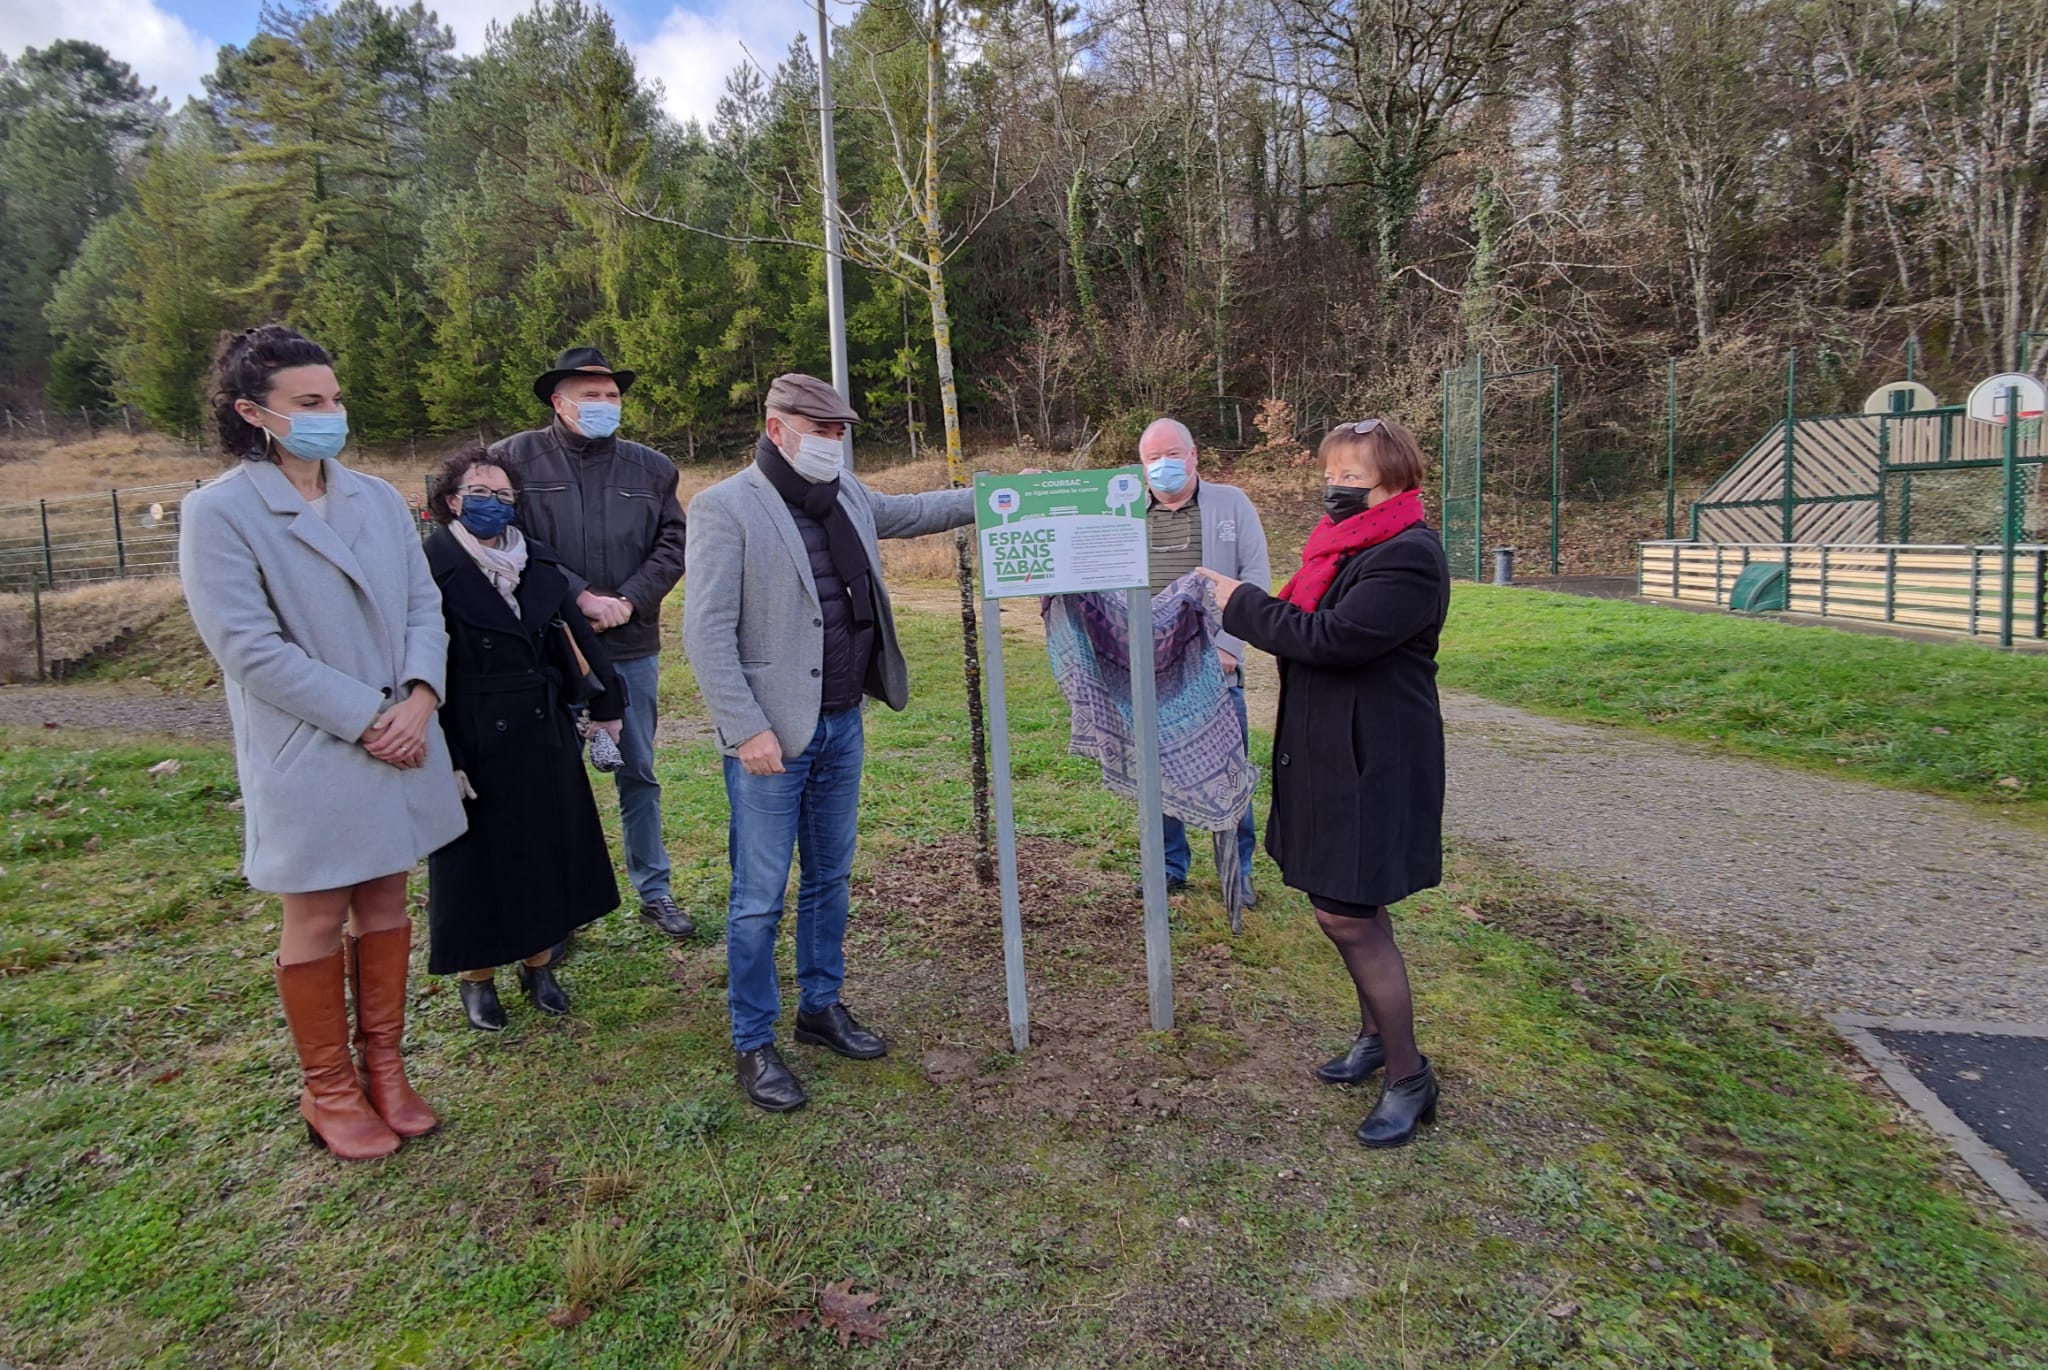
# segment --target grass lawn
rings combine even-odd
[[[2030,818],[2048,820],[2048,656],[2005,654],[1971,643],[1944,645],[1530,590],[1458,585],[1441,655],[1442,683],[1526,708],[1708,741],[1736,750],[2005,806]]]
[[[724,804],[711,747],[683,735],[661,755],[679,893],[707,930],[703,942],[674,948],[616,915],[588,931],[563,973],[577,1015],[543,1022],[505,985],[512,1029],[495,1037],[467,1030],[449,984],[417,977],[410,1060],[446,1126],[387,1161],[345,1166],[310,1147],[294,1113],[290,1053],[268,975],[278,911],[238,880],[233,770],[225,748],[38,733],[0,734],[0,1361],[29,1366],[1237,1366],[2035,1366],[2048,1364],[2048,1259],[1957,1191],[1941,1153],[1863,1086],[1835,1040],[1805,1016],[1707,977],[1675,949],[1559,889],[1460,855],[1449,887],[1401,910],[1426,1042],[1446,1082],[1441,1121],[1404,1152],[1365,1153],[1350,1138],[1370,1099],[1314,1084],[1307,1069],[1348,1037],[1351,990],[1305,908],[1262,864],[1262,902],[1237,943],[1204,885],[1176,904],[1178,1028],[1147,1032],[1132,818],[1064,750],[1065,716],[1037,651],[1013,646],[1011,676],[1035,1039],[1025,1056],[1007,1051],[994,901],[972,884],[961,839],[969,804],[954,627],[939,615],[904,616],[917,696],[908,714],[872,713],[848,1000],[893,1038],[890,1058],[863,1064],[787,1047],[814,1101],[779,1119],[747,1108],[728,1077],[720,923]],[[664,715],[688,719],[697,703],[679,659],[664,678]],[[1500,602],[1462,596],[1465,628],[1504,620]]]

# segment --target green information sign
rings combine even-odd
[[[1134,467],[1025,475],[976,475],[975,492],[983,597],[989,599],[1144,587],[1150,583],[1143,469]]]

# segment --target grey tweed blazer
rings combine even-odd
[[[698,494],[689,504],[686,562],[689,567],[683,621],[683,646],[725,755],[732,755],[748,739],[772,728],[787,760],[806,750],[818,726],[822,685],[823,643],[821,607],[801,535],[781,496],[751,461],[743,470]],[[872,493],[849,472],[841,476],[839,502],[852,520],[875,572],[880,605],[876,650],[884,703],[899,711],[908,703],[909,681],[880,567],[878,538],[912,538],[973,522],[972,490],[947,490],[909,495]]]

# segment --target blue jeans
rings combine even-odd
[[[729,980],[728,997],[734,1047],[741,1052],[772,1043],[781,1005],[775,952],[794,849],[800,856],[795,947],[800,1012],[817,1013],[837,1003],[844,978],[843,939],[848,919],[864,748],[863,712],[857,707],[823,716],[808,747],[778,775],[750,776],[733,756],[724,758],[724,778],[730,806],[729,853],[732,875],[727,936]]]
[[[619,741],[624,764],[613,774],[618,794],[629,882],[643,902],[671,894],[671,864],[662,836],[661,787],[654,770],[654,742],[657,719],[658,654],[613,663],[626,688],[629,696]]]
[[[1169,815],[1164,818],[1164,861],[1168,880],[1186,880],[1191,864],[1191,853],[1184,823]],[[1256,832],[1253,805],[1248,804],[1237,828],[1237,850],[1245,889],[1250,889],[1253,857],[1256,846]],[[1244,689],[1241,683],[1229,689],[1248,749],[1248,714]]]

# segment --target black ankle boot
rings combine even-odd
[[[1369,1148],[1389,1148],[1404,1145],[1412,1140],[1419,1124],[1434,1121],[1439,1095],[1438,1085],[1429,1061],[1424,1056],[1420,1070],[1402,1080],[1385,1082],[1378,1104],[1355,1132],[1360,1144]]]
[[[539,967],[530,967],[520,962],[516,971],[521,986],[537,1010],[553,1016],[561,1016],[570,1013],[570,1003],[555,976],[551,962]]]
[[[479,1030],[495,1032],[503,1030],[508,1023],[493,980],[458,979],[459,997],[470,1025]]]
[[[1316,1077],[1325,1083],[1341,1085],[1361,1083],[1384,1065],[1385,1053],[1379,1034],[1373,1033],[1359,1035],[1346,1052],[1326,1062],[1316,1069]]]

